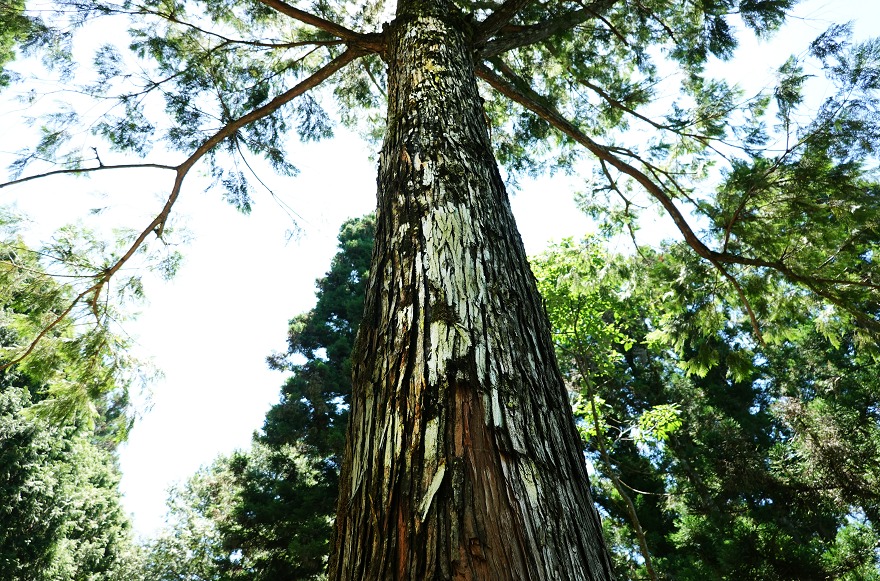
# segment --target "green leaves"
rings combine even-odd
[[[787,132],[791,122],[791,115],[794,109],[803,102],[803,94],[804,84],[808,76],[803,73],[803,69],[794,57],[790,57],[779,70],[779,77],[777,86],[774,91],[774,95],[779,112],[778,116],[784,125]]]
[[[861,346],[852,321],[818,309],[813,299],[777,277],[753,272],[743,280],[748,297],[764,296],[764,302],[754,301],[767,332],[764,346],[749,339],[749,325],[737,294],[710,265],[701,264],[680,245],[667,245],[658,252],[642,249],[641,256],[615,256],[603,251],[595,238],[577,244],[566,240],[535,260],[535,271],[555,333],[558,360],[567,379],[581,391],[574,399],[574,410],[597,476],[595,499],[606,516],[604,524],[622,578],[639,578],[645,565],[632,556],[639,542],[615,478],[633,499],[658,575],[683,579],[860,577],[874,575],[878,566],[876,553],[866,548],[878,542],[877,470],[880,460],[876,389],[878,366],[870,347]],[[600,450],[602,434],[610,463]]]
[[[770,33],[778,29],[784,21],[787,13],[796,3],[791,0],[740,0],[739,5],[739,14],[747,26],[753,30],[760,37],[765,37]]]
[[[677,402],[672,404],[659,404],[643,412],[638,419],[638,430],[635,438],[638,443],[645,443],[652,440],[666,441],[676,430],[682,426],[681,407]]]
[[[47,406],[47,402],[61,390],[77,391],[73,383],[82,379],[83,374],[70,366],[87,363],[71,360],[66,352],[29,359],[27,364],[0,371],[0,505],[4,506],[0,519],[0,562],[7,578],[41,581],[64,579],[125,579],[137,575],[138,555],[131,538],[129,522],[120,504],[119,477],[112,452],[120,438],[120,429],[109,401],[95,394],[85,405],[96,407],[94,422],[85,422],[77,413],[56,415],[46,418],[41,410],[63,411],[57,405]],[[9,326],[9,304],[4,304],[0,335],[5,346],[16,334]],[[109,370],[92,370],[89,375],[94,377]],[[81,386],[88,392],[94,383]],[[64,379],[53,376],[60,372]]]
[[[9,0],[0,5],[0,89],[8,86],[12,78],[9,72],[4,69],[5,65],[15,59],[15,53],[16,45],[22,42],[37,24],[24,15],[24,0]]]
[[[251,204],[250,185],[244,173],[240,171],[224,171],[220,176],[220,182],[225,190],[223,196],[224,200],[232,205],[243,214],[249,214],[252,208]]]
[[[129,151],[144,158],[152,148],[152,137],[155,132],[155,127],[140,110],[140,104],[129,100],[124,103],[125,114],[121,116],[108,116],[96,124],[94,132],[106,138],[111,144],[114,150],[125,152]]]
[[[74,225],[61,228],[50,242],[37,251],[29,249],[16,234],[15,217],[7,214],[3,219],[5,232],[0,244],[0,322],[4,335],[0,350],[0,365],[19,369],[39,383],[38,399],[25,413],[57,423],[75,423],[100,430],[111,444],[125,440],[135,415],[129,401],[129,389],[144,388],[150,376],[150,368],[129,355],[129,341],[116,327],[127,315],[126,303],[143,299],[140,277],[136,275],[121,276],[112,289],[94,284],[117,260],[116,253],[130,245],[123,231],[115,248],[86,228]],[[154,255],[157,260],[152,266],[166,275],[172,274],[180,259],[173,247]],[[148,246],[140,250],[146,255]]]

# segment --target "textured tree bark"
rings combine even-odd
[[[458,18],[451,3],[400,0],[397,17],[388,32],[388,126],[379,166],[377,231],[365,313],[357,341],[349,433],[342,476],[330,580],[594,580],[612,578],[611,567],[589,491],[587,473],[567,396],[557,367],[546,317],[491,149],[474,72],[468,26]]]

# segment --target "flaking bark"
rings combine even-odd
[[[348,447],[342,473],[331,579],[358,580],[372,579],[563,580],[610,579],[611,567],[589,491],[585,464],[564,386],[557,367],[547,321],[490,146],[475,76],[469,29],[446,3],[399,2],[397,19],[387,32],[388,126],[379,164],[377,232],[364,318],[357,339]]]

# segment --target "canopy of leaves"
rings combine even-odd
[[[27,579],[53,581],[84,579],[123,581],[137,577],[139,557],[131,538],[129,521],[120,504],[119,476],[114,453],[118,443],[123,440],[129,427],[127,386],[116,383],[120,378],[119,360],[110,357],[104,347],[95,347],[93,337],[77,337],[67,322],[52,329],[53,336],[41,344],[38,352],[24,364],[9,366],[0,371],[0,575],[5,579]],[[0,267],[0,346],[5,352],[63,303],[65,289],[37,270],[33,255],[18,238],[0,243],[3,260]],[[8,267],[10,262],[28,269]]]
[[[854,318],[865,339],[878,331],[877,194],[871,174],[876,168],[880,42],[853,42],[847,25],[833,25],[800,56],[780,61],[778,83],[753,96],[712,75],[712,63],[732,59],[743,33],[767,37],[782,25],[795,0],[772,0],[534,2],[438,2],[436,8],[473,29],[473,52],[496,154],[511,180],[549,168],[594,175],[584,203],[601,222],[632,226],[639,207],[656,205],[668,213],[691,250],[727,275],[731,285],[756,270],[768,276],[781,276]],[[211,2],[153,0],[97,1],[59,0],[42,7],[45,32],[27,44],[57,66],[56,80],[69,99],[35,109],[35,142],[20,149],[11,166],[13,182],[55,172],[77,174],[142,166],[168,170],[176,176],[164,207],[105,271],[109,278],[155,233],[161,238],[186,176],[200,162],[230,203],[248,212],[263,181],[256,172],[260,158],[283,175],[297,172],[283,147],[288,135],[308,140],[331,136],[334,117],[372,137],[382,136],[385,95],[385,39],[395,20],[383,2],[323,2],[305,9],[279,0],[227,0]],[[69,40],[87,34],[106,19],[130,35],[98,46],[88,67]],[[13,3],[5,18],[36,22],[36,17]],[[821,76],[823,102],[805,98],[809,88]],[[104,164],[98,152],[110,148],[121,163]],[[157,149],[181,154],[179,163],[164,163],[167,154],[152,155]],[[35,97],[23,78],[21,98],[33,104]],[[332,75],[332,92],[318,89]],[[106,283],[91,290],[106,292]]]
[[[637,542],[622,495],[612,484],[612,474],[624,482],[627,494],[633,498],[659,576],[680,579],[804,579],[809,578],[880,579],[876,548],[880,538],[877,489],[880,461],[880,397],[877,392],[879,365],[871,349],[859,348],[853,328],[840,324],[829,330],[823,309],[800,297],[795,309],[792,298],[775,308],[771,339],[759,346],[751,339],[749,318],[740,307],[740,298],[714,269],[701,267],[687,250],[675,245],[637,257],[610,256],[595,239],[578,244],[569,241],[552,248],[533,263],[554,329],[560,361],[576,392],[576,407],[599,480],[596,500],[605,516],[606,534],[614,549],[621,578],[643,578],[645,562],[635,557]],[[768,297],[794,293],[790,284],[778,281]],[[601,411],[598,428],[588,405],[592,395]],[[607,448],[610,463],[600,457],[600,446]]]
[[[10,79],[8,72],[4,69],[5,65],[16,58],[15,50],[23,42],[35,25],[24,13],[24,0],[10,0],[0,3],[0,88],[8,86]]]
[[[109,452],[100,448],[86,432],[72,425],[53,425],[28,413],[31,397],[28,387],[20,384],[28,378],[5,372],[0,380],[0,507],[0,565],[3,579],[31,579],[37,581],[63,581],[79,579],[112,580],[122,581],[137,578],[139,558],[131,537],[129,520],[120,504],[119,475],[115,460]]]

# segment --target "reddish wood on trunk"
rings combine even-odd
[[[364,317],[356,345],[350,426],[341,482],[331,580],[375,579],[550,580],[611,579],[611,567],[589,491],[586,468],[563,382],[558,371],[547,322],[490,145],[474,71],[470,31],[449,2],[400,1],[397,16],[388,33],[388,124],[379,167],[377,234]]]

